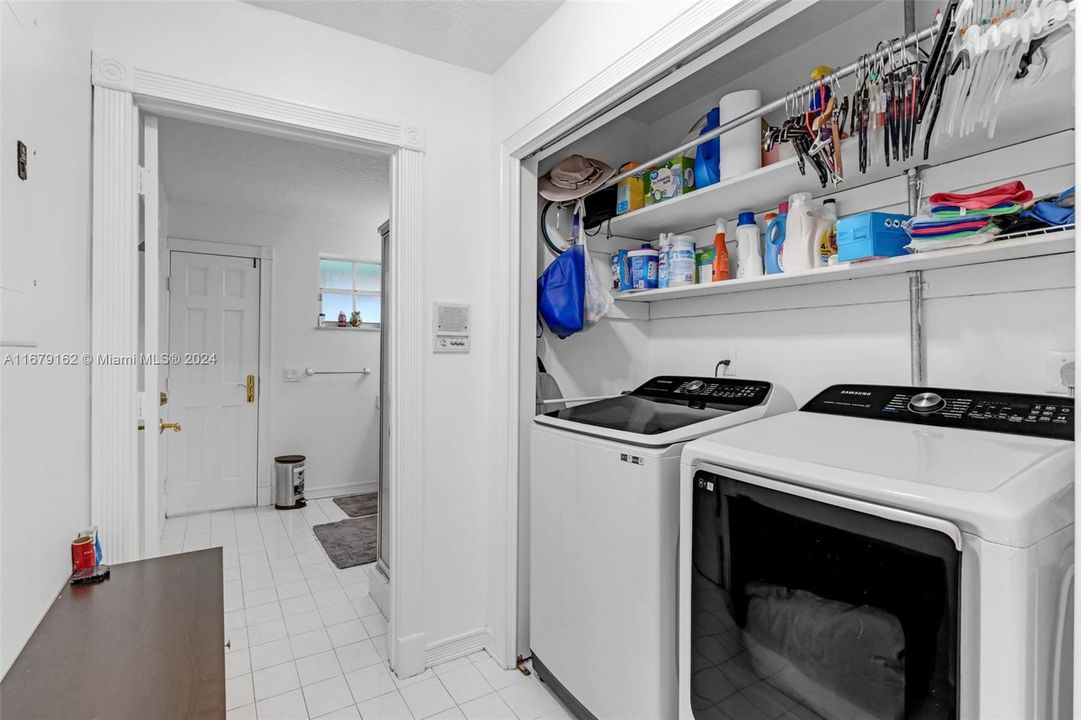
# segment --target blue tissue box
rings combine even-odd
[[[867,212],[841,218],[837,223],[838,262],[848,262],[903,255],[909,253],[905,248],[910,239],[901,224],[911,217],[903,214],[876,212]]]

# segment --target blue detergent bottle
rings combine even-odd
[[[785,239],[786,222],[788,209],[788,201],[780,203],[777,216],[770,220],[765,231],[765,274],[777,274],[783,272],[781,264],[781,252]]]
[[[699,145],[696,152],[694,168],[695,188],[699,189],[720,182],[720,138],[714,138]],[[720,126],[719,106],[715,106],[705,114],[705,123],[698,135],[704,134]]]

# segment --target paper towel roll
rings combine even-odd
[[[748,173],[761,167],[761,119],[755,118],[720,136],[720,172],[722,181]],[[761,106],[761,94],[759,90],[742,90],[724,95],[719,101],[720,121],[723,124]]]

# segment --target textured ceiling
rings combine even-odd
[[[162,183],[169,200],[244,208],[273,215],[314,214],[345,221],[360,217],[358,198],[379,199],[390,207],[389,159],[241,131],[169,118],[161,118],[159,147]]]
[[[544,23],[564,0],[246,0],[252,4],[271,9],[424,56],[492,74],[531,35]]]

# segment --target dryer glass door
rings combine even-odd
[[[784,717],[881,720],[907,718],[947,720],[957,717],[959,551],[945,534],[768,489],[701,471],[694,479],[692,555],[691,704],[695,718]]]

